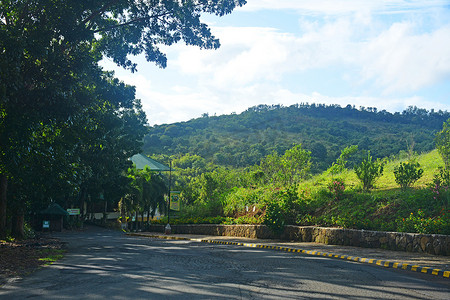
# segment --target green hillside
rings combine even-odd
[[[393,114],[373,108],[361,108],[302,104],[288,107],[276,106],[260,106],[251,108],[240,114],[212,117],[206,116],[186,122],[152,127],[145,139],[144,151],[163,161],[170,158],[176,170],[173,175],[173,188],[180,191],[183,209],[174,222],[264,223],[276,231],[288,224],[330,226],[360,229],[450,234],[449,198],[450,174],[442,175],[440,169],[444,164],[436,149],[435,136],[450,116],[448,112],[429,111],[412,107],[400,113]],[[374,186],[364,188],[354,169],[369,156],[381,159],[384,165],[382,176],[376,180]],[[411,166],[418,162],[423,173],[418,181],[412,187],[401,189],[396,182],[394,171],[403,162]],[[337,174],[335,169],[329,169],[334,164],[339,165],[337,159],[342,153],[352,148],[357,151],[346,157]],[[432,186],[437,175],[441,176],[443,184],[436,188]]]
[[[309,199],[305,213],[297,219],[298,223],[305,225],[315,224],[326,226],[338,226],[348,228],[414,232],[450,234],[449,201],[450,195],[446,187],[438,189],[434,188],[432,183],[435,175],[439,173],[439,168],[445,166],[437,151],[437,149],[416,158],[424,172],[422,177],[416,182],[412,188],[402,191],[395,181],[394,170],[404,159],[395,159],[388,162],[385,166],[383,175],[376,181],[375,188],[368,193],[361,190],[359,182],[353,170],[349,170],[337,175],[345,184],[345,191],[339,200],[326,192],[332,179],[330,175],[321,174],[299,185],[299,191],[308,191],[312,195]]]
[[[282,185],[255,180],[254,171],[242,171],[220,168],[195,175],[182,187],[183,209],[179,218],[173,221],[183,223],[223,223],[227,224],[254,223],[264,223],[277,230],[288,224],[297,225],[312,225],[374,230],[450,234],[450,192],[448,188],[448,182],[438,187],[434,186],[433,181],[445,164],[436,150],[412,157],[392,157],[385,163],[383,175],[375,182],[374,188],[365,192],[353,169],[347,169],[340,173],[332,175],[327,171],[293,185]],[[402,162],[411,161],[411,159],[419,163],[424,175],[411,187],[402,190],[395,181],[394,170]],[[339,182],[344,188],[336,195],[331,187],[333,182]],[[176,177],[186,177],[186,174],[192,173],[192,169],[178,170]]]
[[[262,105],[251,108],[240,114],[217,116],[205,116],[190,121],[156,126],[152,127],[145,138],[143,152],[149,155],[179,155],[188,153],[198,155],[217,165],[236,167],[246,167],[259,163],[262,158],[274,152],[282,154],[294,144],[302,144],[305,149],[311,151],[314,172],[323,171],[337,158],[344,147],[357,144],[360,150],[369,150],[377,157],[387,157],[409,149],[419,153],[431,151],[434,147],[434,135],[450,116],[449,112],[431,111],[411,107],[401,113],[390,113],[386,111],[379,111],[375,108],[362,108],[357,109],[353,106],[342,107],[335,105],[298,104],[287,107]],[[360,158],[355,157],[355,162]]]
[[[422,177],[414,184],[414,188],[426,188],[432,181],[434,176],[438,171],[438,167],[444,167],[443,160],[436,150],[421,154],[415,158],[417,162],[419,162],[424,172]],[[384,167],[383,175],[376,181],[374,191],[384,192],[395,191],[399,189],[399,185],[395,182],[394,169],[401,162],[407,160],[406,153],[404,158],[393,157],[393,159],[388,161]],[[307,187],[326,187],[331,175],[324,173],[315,176],[311,179],[302,183],[301,185]],[[348,170],[335,176],[343,179],[348,187],[357,188],[360,184],[354,170]]]

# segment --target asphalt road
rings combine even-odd
[[[69,251],[64,259],[29,276],[3,286],[0,290],[0,299],[254,299],[428,299],[450,299],[450,285],[414,277],[407,273],[385,269],[369,265],[321,257],[262,249],[210,244],[188,241],[162,240],[127,236],[121,233],[97,228],[92,228],[83,232],[66,232],[59,235],[62,240],[67,242]]]

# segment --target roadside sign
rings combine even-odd
[[[78,208],[70,208],[72,209],[67,209],[67,211],[69,214],[70,215],[80,215],[80,209]]]
[[[177,211],[180,211],[180,191],[171,191],[170,194],[170,209]]]
[[[44,220],[43,223],[43,227],[41,228],[45,229],[49,229],[50,225],[50,221],[48,221]]]

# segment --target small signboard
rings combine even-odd
[[[44,220],[43,223],[43,227],[41,228],[45,229],[49,229],[50,227],[50,221]]]
[[[177,211],[180,211],[180,191],[171,191],[170,194],[170,209]]]
[[[78,208],[69,208],[71,209],[67,209],[67,211],[69,214],[70,215],[80,215],[80,209]]]

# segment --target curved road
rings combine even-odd
[[[29,276],[6,285],[0,288],[0,299],[175,299],[368,299],[449,299],[450,291],[449,285],[414,277],[410,274],[374,266],[326,258],[262,249],[200,243],[188,241],[161,240],[127,236],[119,232],[96,228],[91,228],[82,232],[67,232],[56,235],[68,244],[69,251],[64,259]]]

